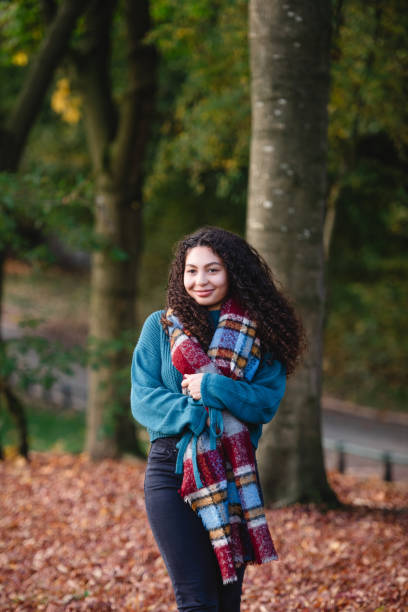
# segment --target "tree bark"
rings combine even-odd
[[[148,0],[136,3],[130,0],[123,6],[128,32],[128,87],[117,110],[112,103],[109,74],[109,28],[115,3],[106,4],[102,12],[99,3],[95,3],[87,21],[95,26],[89,30],[91,42],[88,53],[82,57],[78,68],[80,88],[83,97],[87,137],[96,179],[95,224],[96,233],[103,246],[93,253],[91,278],[90,335],[97,352],[106,364],[89,370],[89,393],[86,450],[93,459],[119,455],[122,450],[137,450],[135,426],[130,414],[127,386],[125,397],[121,397],[118,386],[121,371],[129,360],[129,354],[119,348],[109,348],[127,332],[135,329],[137,274],[141,244],[143,164],[153,110],[155,90],[156,54],[152,47],[144,44],[143,40],[150,27]]]
[[[109,246],[96,251],[92,258],[90,316],[90,334],[93,344],[97,361],[105,364],[89,371],[89,392],[86,448],[92,458],[97,459],[108,456],[117,456],[124,447],[128,450],[137,450],[134,425],[130,418],[128,392],[123,398],[119,386],[120,371],[130,359],[127,353],[122,347],[111,347],[110,343],[119,342],[126,332],[135,328],[136,273],[139,253],[140,209],[136,202],[130,201],[123,192],[112,185],[111,192],[106,187],[98,189],[96,220],[95,229],[99,237],[104,239],[107,244],[122,251],[124,259],[115,259]]]
[[[302,367],[289,382],[285,398],[274,421],[265,428],[258,453],[261,476],[264,485],[266,502],[275,505],[312,501],[336,503],[336,497],[327,483],[322,452],[320,407],[324,296],[323,224],[326,173],[327,139],[327,108],[329,84],[330,0],[288,0],[284,3],[273,0],[251,0],[249,8],[249,27],[252,121],[247,229],[247,238],[262,254],[278,278],[294,299],[305,324],[309,345]]]

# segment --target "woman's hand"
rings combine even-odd
[[[188,374],[184,375],[184,378],[181,384],[182,388],[187,390],[192,398],[195,400],[201,400],[201,383],[204,373],[197,373],[195,374]]]

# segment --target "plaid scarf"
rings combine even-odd
[[[180,494],[199,516],[208,532],[220,568],[223,584],[237,581],[236,568],[245,563],[262,564],[278,558],[267,524],[262,504],[262,495],[256,472],[254,451],[247,427],[226,410],[222,411],[208,407],[210,425],[199,437],[188,432],[179,443],[178,461],[176,471],[184,474]],[[260,342],[256,334],[256,326],[232,300],[228,300],[221,310],[219,322],[208,350],[204,351],[197,339],[189,333],[169,309],[165,317],[173,323],[169,328],[172,363],[183,375],[201,372],[213,372],[236,379],[251,381],[260,363]]]

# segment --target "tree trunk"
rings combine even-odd
[[[13,417],[19,436],[19,444],[18,448],[21,455],[27,459],[29,459],[28,453],[29,449],[28,440],[28,429],[27,420],[23,405],[16,394],[12,389],[8,382],[0,381],[0,398],[3,398],[5,406]],[[0,446],[0,458],[3,458],[3,452]]]
[[[94,459],[118,455],[120,450],[137,450],[134,425],[129,418],[125,420],[128,426],[124,426],[123,419],[129,411],[128,386],[124,394],[120,384],[120,371],[129,363],[129,356],[124,347],[111,345],[111,343],[120,343],[121,337],[125,343],[124,333],[135,328],[136,272],[139,258],[140,206],[138,202],[129,201],[123,193],[113,187],[111,191],[105,189],[97,194],[96,233],[115,249],[120,249],[116,257],[111,247],[103,248],[93,253],[91,278],[90,333],[94,346],[98,368],[90,370],[87,439],[87,450]]]
[[[326,481],[321,440],[320,404],[324,294],[323,228],[327,143],[327,107],[329,84],[330,0],[288,0],[287,4],[274,0],[251,0],[249,12],[252,124],[247,231],[247,239],[259,250],[296,303],[305,324],[309,345],[303,364],[289,383],[285,398],[274,421],[265,428],[258,453],[261,476],[264,485],[266,502],[275,505],[312,501],[336,503],[336,498]]]
[[[109,76],[109,39],[114,1],[104,6],[105,11],[111,12],[110,18],[96,2],[89,16],[90,34],[93,40],[88,55],[81,58],[81,64],[78,68],[80,87],[84,104],[86,131],[96,179],[95,226],[97,235],[103,246],[93,254],[91,278],[90,335],[103,366],[89,370],[89,393],[86,449],[93,459],[117,455],[124,450],[138,451],[134,422],[129,410],[129,388],[127,383],[124,394],[118,389],[123,369],[130,361],[129,353],[117,344],[124,335],[135,330],[137,279],[141,241],[143,163],[153,111],[155,88],[156,56],[154,49],[142,42],[150,26],[147,0],[138,3],[128,0],[123,7],[128,31],[128,88],[118,109],[113,105]]]

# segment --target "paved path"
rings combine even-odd
[[[342,441],[348,443],[353,443],[365,448],[377,450],[381,452],[389,451],[402,454],[408,457],[408,424],[396,422],[382,422],[380,412],[376,419],[371,416],[362,416],[345,411],[329,409],[330,398],[326,398],[322,405],[327,407],[322,412],[322,420],[323,440]],[[346,472],[364,476],[378,475],[382,477],[384,473],[384,467],[382,462],[353,455],[347,454],[345,458],[346,464]],[[395,464],[392,468],[393,479],[408,482],[408,465],[401,465]],[[326,449],[325,454],[327,468],[337,469],[338,463],[338,453]]]
[[[384,451],[394,451],[408,455],[408,427],[397,423],[383,422],[356,415],[329,410],[323,410],[323,436],[330,439],[351,442],[359,445]]]

